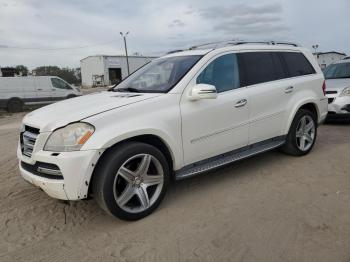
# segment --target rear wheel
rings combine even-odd
[[[163,199],[169,182],[169,166],[163,154],[156,148],[147,144],[136,142],[131,142],[122,145],[107,153],[98,165],[94,174],[93,187],[93,196],[97,202],[104,210],[117,217],[124,220],[136,220],[145,217],[154,211]]]
[[[15,99],[10,99],[7,105],[7,111],[12,113],[19,112],[23,110],[23,103],[20,99],[14,98]]]
[[[293,121],[286,139],[286,144],[282,147],[282,151],[286,153],[291,155],[300,156],[305,155],[311,151],[314,145],[317,135],[317,127],[316,116],[311,112],[307,110],[300,109],[297,113]]]

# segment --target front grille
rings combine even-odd
[[[336,98],[328,98],[328,103],[331,104],[334,100]]]
[[[32,154],[36,140],[37,137],[39,133],[39,129],[33,128],[34,127],[25,126],[25,131],[20,134],[21,150],[23,155],[24,155],[31,158]]]

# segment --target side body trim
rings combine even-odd
[[[271,150],[275,148],[279,147],[285,143],[286,136],[284,135],[270,139],[266,140],[250,145],[241,148],[204,160],[188,165],[184,167],[179,170],[175,171],[175,179],[180,180],[218,168],[237,161],[243,159],[256,155],[263,152]]]

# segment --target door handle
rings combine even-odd
[[[42,91],[42,89],[40,88],[38,89],[36,90],[38,91]]]
[[[285,89],[285,93],[289,93],[293,92],[294,88],[293,86],[290,86]]]
[[[245,106],[247,103],[247,99],[242,99],[238,101],[235,105],[236,108]]]

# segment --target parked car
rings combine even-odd
[[[338,117],[350,116],[350,60],[345,59],[334,63],[330,65],[325,69],[324,73],[326,80],[326,95],[328,98],[328,110],[330,116],[336,115]]]
[[[23,106],[47,104],[73,97],[80,96],[81,94],[80,90],[76,87],[72,86],[60,78],[53,76],[29,76],[27,77],[0,77],[0,108],[4,108],[11,112],[18,112],[22,110]]]
[[[77,200],[92,196],[103,209],[114,216],[127,220],[136,220],[148,215],[159,205],[166,192],[171,178],[184,179],[272,149],[281,147],[284,152],[298,157],[310,152],[316,140],[318,124],[324,120],[327,114],[327,99],[324,95],[324,77],[312,54],[308,50],[293,44],[234,42],[221,47],[211,48],[205,47],[170,54],[154,60],[134,73],[109,92],[103,92],[53,104],[30,113],[24,117],[18,148],[19,168],[24,179],[41,188],[50,196],[58,199]]]

